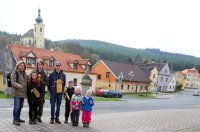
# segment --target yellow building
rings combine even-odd
[[[6,86],[4,82],[3,74],[1,70],[0,72],[0,91],[4,91],[4,89]]]
[[[181,90],[182,89],[185,89],[186,83],[186,78],[185,74],[180,71],[178,71],[174,74],[176,75],[176,80],[180,86],[181,84],[182,86]]]

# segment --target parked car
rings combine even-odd
[[[200,96],[200,91],[198,90],[194,90],[193,95],[194,96]]]
[[[122,98],[123,95],[120,93],[114,90],[110,90],[105,92],[104,93],[103,97],[108,98]]]
[[[97,96],[103,97],[101,96],[103,96],[105,92],[110,91],[106,89],[98,89],[98,91],[97,89],[95,93],[96,95]]]

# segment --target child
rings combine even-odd
[[[40,85],[40,81],[38,77],[38,75],[36,71],[32,71],[29,78],[27,92],[28,92],[27,96],[28,95],[29,113],[29,124],[37,124],[37,114],[38,116],[37,109],[39,108],[39,104],[40,96],[42,92],[42,89]]]
[[[94,106],[94,102],[91,96],[91,91],[89,90],[88,89],[84,98],[83,97],[82,108],[83,112],[82,115],[82,119],[83,127],[88,128],[89,128],[89,123],[91,122],[92,108],[93,104]]]
[[[68,82],[68,86],[65,90],[64,93],[64,97],[66,101],[65,106],[65,119],[64,123],[68,123],[68,119],[70,114],[70,101],[72,97],[73,93],[74,95],[74,91],[73,82],[71,81]],[[71,122],[72,120],[72,113],[71,115]]]
[[[75,92],[71,99],[70,104],[72,112],[72,126],[78,126],[79,116],[81,108],[82,98],[81,93],[82,95],[82,88],[79,86],[78,85],[75,89]]]

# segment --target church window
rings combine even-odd
[[[40,32],[42,32],[42,28],[40,28]]]

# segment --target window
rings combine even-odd
[[[29,44],[31,44],[31,40],[29,40]]]
[[[73,69],[76,70],[78,69],[78,65],[76,61],[73,66]]]
[[[77,78],[75,78],[73,79],[74,85],[75,86],[77,86]]]
[[[40,27],[40,32],[42,32],[42,27]]]
[[[36,31],[36,26],[35,28],[35,33]]]
[[[121,89],[123,89],[123,83],[121,86]]]
[[[154,82],[154,88],[156,86],[156,82]]]
[[[101,80],[101,75],[98,75],[98,79]]]
[[[165,70],[165,73],[167,73],[167,70]]]
[[[166,78],[166,82],[168,82],[168,78]]]
[[[106,78],[110,78],[110,72],[106,72]]]
[[[153,74],[153,80],[155,78],[155,74]]]
[[[3,75],[3,84],[6,85],[7,77],[6,75]]]
[[[168,89],[171,89],[171,85],[170,88]]]
[[[129,89],[130,85],[129,86],[128,84],[127,89]]]
[[[164,81],[163,80],[163,77],[161,77],[160,82]]]
[[[54,60],[49,60],[49,66],[54,66]]]
[[[109,84],[109,87],[111,87],[111,84]]]
[[[35,58],[31,57],[26,57],[26,64],[35,64],[36,62]]]

